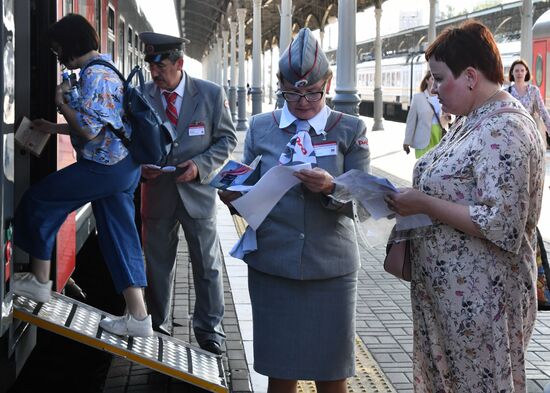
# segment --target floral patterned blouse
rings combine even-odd
[[[485,238],[474,237],[442,223],[435,223],[428,236],[411,240],[412,273],[411,294],[414,325],[414,384],[416,392],[449,393],[484,392],[515,393],[526,392],[525,355],[536,318],[536,300],[535,229],[540,214],[544,176],[544,162],[543,141],[533,121],[518,101],[500,101],[486,104],[458,120],[438,145],[422,157],[415,166],[413,186],[429,195],[468,206],[471,218]]]
[[[522,104],[533,117],[536,113],[540,117],[546,128],[547,132],[550,132],[550,115],[543,102],[539,88],[536,86],[531,84],[527,84],[527,93],[521,96],[516,89],[514,84],[508,88],[508,92],[515,98],[521,102]]]
[[[72,105],[74,109],[78,111],[78,121],[93,139],[87,140],[71,133],[71,141],[79,159],[82,158],[107,165],[113,165],[120,161],[128,155],[128,151],[121,141],[112,130],[124,127],[126,134],[132,134],[128,130],[130,125],[122,120],[123,108],[122,104],[123,92],[123,83],[114,71],[102,65],[94,65],[86,68],[84,64],[81,70],[79,82],[79,98]],[[98,57],[90,59],[90,62],[97,59],[105,60],[111,62],[109,55],[101,55]]]

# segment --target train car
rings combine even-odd
[[[548,66],[550,43],[550,10],[547,11],[538,18],[534,24],[532,29],[533,39],[532,56],[533,54],[531,70],[532,82],[539,87],[542,96],[548,108],[550,91],[546,87],[550,70]]]
[[[405,55],[391,56],[383,58],[381,62],[382,74],[381,84],[383,103],[384,118],[401,121],[405,120],[412,96],[417,91],[424,74],[428,68],[423,52],[415,52]],[[365,57],[369,60],[358,63],[357,68],[357,89],[361,99],[360,106],[360,115],[373,116],[374,98],[374,83],[375,61],[370,57]],[[504,68],[506,79],[511,63],[520,56],[520,41],[498,43]],[[332,83],[330,95],[334,94],[334,85]],[[334,74],[336,74],[336,66],[332,66]]]
[[[57,113],[53,98],[55,86],[60,82],[61,70],[45,38],[48,27],[68,13],[79,13],[84,16],[95,26],[100,38],[100,52],[110,54],[123,74],[128,74],[133,66],[144,63],[143,45],[137,35],[152,28],[134,0],[0,0],[0,14],[4,28],[0,32],[0,43],[2,47],[0,86],[4,94],[3,104],[0,108],[2,123],[2,136],[0,143],[2,170],[0,185],[0,243],[2,247],[0,267],[0,302],[1,306],[0,331],[0,392],[6,392],[16,379],[36,343],[36,328],[13,318],[13,294],[11,288],[11,280],[15,272],[27,270],[28,256],[12,247],[12,223],[15,206],[27,188],[41,178],[74,162],[76,156],[68,136],[53,135],[40,157],[35,157],[14,144],[14,132],[24,115],[30,119],[41,118],[59,122],[64,120]],[[58,234],[52,262],[52,275],[54,290],[63,292],[79,260],[79,252],[95,229],[91,206],[87,205],[69,216]]]

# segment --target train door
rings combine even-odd
[[[0,50],[1,54],[0,81],[0,89],[3,99],[0,105],[0,125],[1,129],[0,146],[0,273],[0,303],[1,307],[0,324],[0,386],[0,393],[9,388],[20,371],[34,344],[34,337],[35,328],[23,323],[14,323],[13,314],[13,296],[10,286],[10,281],[13,276],[14,266],[12,259],[12,223],[14,208],[14,180],[15,174],[14,127],[16,115],[15,100],[16,93],[15,72],[15,0],[0,0],[0,15],[2,27],[0,31]]]
[[[542,96],[546,101],[546,91],[547,49],[547,40],[538,40],[533,42],[533,52],[532,83],[539,87]]]
[[[14,11],[14,0],[5,0],[1,2],[1,13],[3,28],[0,34],[0,47],[2,51],[2,66],[0,74],[0,89],[3,93],[3,101],[0,105],[1,135],[0,142],[1,159],[0,188],[0,243],[1,247],[0,252],[0,281],[0,300],[2,304],[2,311],[0,319],[0,336],[5,334],[11,323],[11,295],[9,285],[13,269],[11,261],[11,243],[13,208],[14,182],[14,130],[15,108],[15,34]]]

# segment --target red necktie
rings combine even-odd
[[[175,92],[168,92],[164,91],[163,94],[166,100],[167,104],[166,109],[165,111],[169,121],[175,126],[177,126],[178,114],[177,110],[175,106],[175,102],[177,98],[177,93]]]

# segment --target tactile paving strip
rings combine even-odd
[[[359,337],[356,336],[356,342],[355,346],[356,356],[355,362],[356,366],[356,375],[352,378],[348,378],[347,383],[347,392],[372,393],[396,393],[396,391],[387,379],[376,362]],[[314,381],[298,381],[298,393],[312,393],[316,392]]]
[[[52,293],[52,300],[47,303],[38,303],[21,296],[15,296],[14,303],[14,317],[82,343],[123,357],[152,369],[187,382],[213,392],[228,392],[227,384],[221,358],[181,341],[168,336],[156,334],[150,337],[140,337],[118,336],[107,332],[99,327],[99,322],[107,315],[94,308],[56,293]]]

